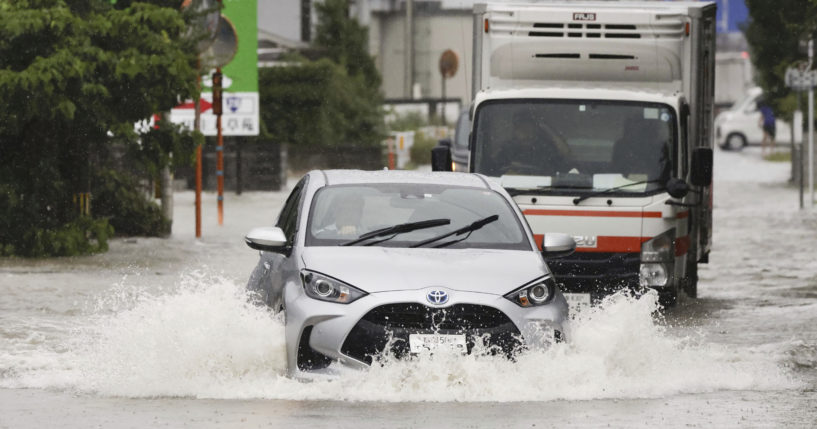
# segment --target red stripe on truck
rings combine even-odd
[[[647,218],[662,218],[662,212],[621,211],[582,210],[553,210],[531,209],[523,210],[523,214],[528,215],[553,216],[575,216],[598,217],[624,217]]]
[[[597,236],[597,247],[578,247],[575,252],[598,252],[621,253],[633,253],[641,251],[641,244],[653,238],[651,237],[627,237],[605,236]],[[536,234],[534,236],[537,245],[541,250],[544,235]]]

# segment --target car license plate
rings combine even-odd
[[[438,350],[459,352],[464,354],[467,353],[466,338],[465,334],[459,335],[427,334],[409,334],[410,353],[422,353],[438,351]]]
[[[586,308],[589,308],[591,304],[591,298],[589,293],[563,293],[569,307],[572,312],[579,312]]]

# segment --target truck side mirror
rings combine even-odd
[[[670,196],[674,198],[683,198],[688,194],[689,190],[689,186],[684,180],[676,178],[672,178],[667,181],[666,185],[666,189]]]
[[[713,167],[713,152],[711,148],[704,148],[703,147],[694,149],[692,156],[692,162],[691,181],[693,185],[705,187],[710,185],[712,181]]]
[[[431,152],[431,161],[432,171],[452,171],[452,159],[450,146],[451,144],[451,139],[443,139],[438,142],[438,145],[433,148]]]

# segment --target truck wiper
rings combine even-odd
[[[461,228],[439,236],[430,238],[414,244],[410,247],[414,248],[423,246],[452,236],[458,235],[469,234],[461,239],[453,240],[435,247],[443,247],[465,239],[473,232],[483,227],[488,224],[498,220],[498,215],[495,214],[474,222]]]
[[[535,194],[541,192],[548,191],[554,188],[551,186],[539,186],[532,188],[512,188],[514,187],[505,188],[509,195],[514,196],[525,194]]]
[[[531,188],[505,188],[509,195],[514,196],[525,194],[533,194],[542,193],[547,191],[560,190],[585,189],[589,187],[583,186],[578,186],[560,185],[556,186],[552,185],[548,185],[544,186],[539,186]]]
[[[366,244],[369,245],[376,244],[387,240],[399,234],[434,227],[450,224],[450,219],[444,219],[440,218],[408,223],[399,224],[368,232],[351,241],[339,244],[342,246],[349,246],[357,244],[369,239],[377,237],[389,236],[388,238],[381,240],[372,242]]]
[[[573,199],[574,205],[578,205],[580,202],[593,197],[624,188],[632,186],[653,183],[658,183],[663,181],[660,179],[655,179],[653,180],[649,180],[630,183],[615,187],[609,188],[579,196]]]

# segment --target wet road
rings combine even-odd
[[[710,265],[702,267],[698,300],[684,299],[663,317],[655,320],[653,301],[620,298],[576,321],[570,328],[569,343],[546,352],[526,356],[515,363],[485,358],[392,363],[363,374],[351,374],[334,380],[305,383],[281,377],[284,362],[281,320],[245,303],[241,288],[258,257],[240,239],[251,227],[271,223],[286,195],[262,193],[226,197],[225,227],[215,227],[215,196],[205,195],[204,239],[197,241],[192,237],[192,193],[177,194],[175,232],[171,239],[116,240],[107,254],[81,258],[34,261],[0,259],[0,427],[363,427],[599,427],[816,427],[817,423],[817,216],[797,210],[797,191],[787,185],[789,164],[762,162],[756,149],[737,153],[716,152],[714,246]]]

